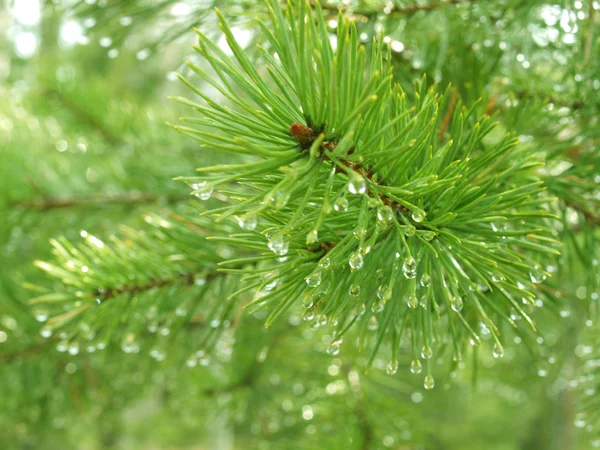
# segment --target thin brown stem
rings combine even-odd
[[[111,204],[155,203],[164,200],[169,203],[173,203],[190,199],[190,195],[172,195],[164,197],[158,196],[154,194],[139,192],[126,192],[115,194],[100,194],[88,196],[76,197],[54,198],[44,198],[28,201],[18,201],[9,203],[10,207],[30,210],[43,211],[76,207],[89,205],[100,206]]]

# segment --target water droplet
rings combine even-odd
[[[429,241],[428,242],[433,240],[437,234],[438,233],[436,233],[432,231],[422,231],[420,234],[420,235],[425,241]]]
[[[321,283],[322,275],[320,271],[316,272],[305,278],[305,280],[308,286],[312,287],[316,287],[320,285]]]
[[[335,200],[334,205],[334,207],[335,211],[340,212],[346,212],[348,209],[349,203],[346,197],[344,196],[340,196]]]
[[[410,225],[408,226],[406,226],[404,230],[404,233],[406,237],[410,237],[414,236],[416,232],[416,228],[414,226]]]
[[[461,297],[460,296],[456,296],[451,299],[451,306],[452,310],[456,312],[460,312],[462,310],[463,306],[463,301]]]
[[[180,317],[184,317],[187,313],[187,309],[183,307],[179,307],[175,309],[175,312],[176,316]]]
[[[76,342],[72,342],[68,347],[68,353],[73,356],[78,354],[79,352],[79,344]]]
[[[48,312],[44,310],[39,310],[35,312],[35,319],[39,322],[45,322],[48,318]]]
[[[364,194],[366,191],[366,184],[365,179],[361,176],[355,173],[353,173],[350,180],[348,184],[348,191],[353,194]]]
[[[421,358],[424,359],[431,359],[433,355],[433,353],[432,349],[428,346],[423,346],[422,350],[421,351]]]
[[[319,264],[319,268],[320,267],[323,269],[327,269],[330,267],[331,263],[330,259],[328,257],[324,257],[320,260]]]
[[[389,362],[386,368],[386,372],[388,375],[392,375],[396,374],[398,370],[399,364],[397,360],[393,360]]]
[[[388,286],[384,285],[380,285],[377,290],[377,295],[378,299],[385,303],[386,302],[391,298],[392,291],[391,290]]]
[[[548,371],[544,369],[542,369],[542,368],[538,370],[538,375],[541,377],[546,377],[548,375]]]
[[[315,302],[312,294],[308,295],[305,295],[303,299],[303,306],[305,309],[309,309],[313,307]]]
[[[288,254],[289,244],[282,236],[276,236],[268,241],[268,246],[270,250],[277,255],[282,256]]]
[[[412,361],[410,367],[410,372],[414,374],[420,374],[422,371],[422,365],[420,360],[418,359],[416,359]]]
[[[45,326],[40,329],[40,335],[45,338],[48,338],[52,336],[53,332],[51,328],[47,326]]]
[[[355,270],[359,270],[363,267],[364,261],[362,254],[359,249],[358,250],[350,256],[349,263],[350,267]]]
[[[307,234],[306,241],[307,244],[313,244],[318,242],[318,231],[315,229],[314,229]]]
[[[213,191],[213,187],[207,188],[206,189],[207,183],[206,181],[202,181],[197,183],[193,183],[191,186],[194,191],[196,191],[194,195],[202,200],[208,200],[211,196]]]
[[[504,277],[502,275],[494,274],[493,274],[491,278],[493,282],[498,283],[504,281]]]
[[[378,329],[379,324],[376,317],[375,316],[371,316],[369,320],[368,327],[368,328],[370,331],[374,331]]]
[[[504,351],[503,347],[499,343],[495,343],[493,349],[493,353],[492,353],[494,358],[502,358],[504,355]]]
[[[425,288],[430,287],[432,283],[432,280],[430,275],[429,274],[425,274],[421,277],[420,281],[420,285]]]
[[[407,258],[406,258],[403,264],[402,268],[404,275],[407,279],[412,279],[416,277],[416,267],[417,265],[415,260],[412,256]]]
[[[257,226],[258,220],[256,215],[247,215],[242,218],[239,219],[239,225],[242,229],[246,230],[251,231],[255,230]]]
[[[340,344],[338,341],[334,341],[328,346],[327,351],[328,354],[334,356],[339,354],[340,350]]]
[[[314,311],[311,309],[307,309],[302,315],[303,320],[307,321],[308,322],[314,320],[315,314],[314,316]]]
[[[135,340],[135,335],[132,333],[128,333],[124,338],[121,344],[121,348],[123,352],[128,353],[137,353],[139,350],[139,345]],[[100,349],[100,347],[98,344],[98,348]]]
[[[538,284],[543,282],[546,278],[545,274],[539,271],[531,271],[529,274],[531,282],[535,284]]]
[[[417,209],[416,209],[412,211],[411,216],[414,221],[418,223],[421,223],[425,218],[426,214],[423,210]]]
[[[349,287],[348,294],[353,297],[358,297],[360,294],[361,290],[360,285],[356,284],[353,284]]]
[[[150,356],[157,361],[163,361],[166,357],[166,353],[162,350],[158,348],[153,348],[150,352]]]
[[[416,309],[419,305],[419,301],[415,294],[411,294],[407,299],[407,303],[410,308],[412,309]]]
[[[366,234],[366,230],[363,228],[358,228],[353,231],[353,234],[356,239],[361,240],[365,238]]]
[[[191,368],[196,366],[198,362],[197,356],[193,355],[186,360],[186,366]]]
[[[386,225],[393,221],[393,212],[391,208],[387,205],[383,205],[378,208],[377,213],[377,218],[380,223]]]
[[[357,315],[360,316],[364,315],[366,312],[366,306],[363,302],[357,309]]]
[[[427,375],[424,380],[424,388],[428,390],[430,390],[434,388],[435,384],[434,378],[431,375]]]
[[[371,307],[372,312],[375,313],[379,313],[379,312],[383,311],[385,303],[384,301],[378,300],[376,301],[375,301]]]

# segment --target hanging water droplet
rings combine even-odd
[[[305,278],[305,280],[308,286],[312,287],[316,287],[320,285],[321,283],[322,275],[320,271],[316,272]]]
[[[393,212],[391,208],[387,205],[383,205],[378,208],[377,213],[377,218],[380,223],[384,225],[386,225],[393,221]]]
[[[45,322],[48,318],[48,312],[44,310],[39,310],[35,312],[35,319],[39,322]]]
[[[502,358],[504,355],[504,350],[501,344],[500,344],[496,342],[494,345],[492,354],[494,358]]]
[[[349,203],[346,197],[344,196],[340,196],[335,200],[334,205],[334,207],[335,211],[340,212],[346,212],[348,209]]]
[[[416,277],[416,267],[417,265],[415,260],[412,256],[407,258],[406,258],[403,264],[402,268],[404,275],[407,279],[412,279]]]
[[[357,309],[357,315],[360,316],[364,315],[366,312],[366,306],[363,302]]]
[[[51,328],[47,326],[45,326],[40,329],[40,335],[45,338],[47,338],[51,337],[53,333]]]
[[[361,240],[365,238],[366,234],[366,230],[363,228],[358,228],[353,231],[353,233],[354,237],[358,240]]]
[[[362,254],[359,249],[358,250],[350,256],[349,263],[350,267],[355,270],[359,270],[363,267],[364,261]]]
[[[424,359],[431,359],[433,355],[433,353],[432,349],[428,346],[423,346],[422,350],[421,351],[421,358]]]
[[[324,257],[320,260],[319,264],[319,268],[320,267],[323,269],[327,269],[330,267],[331,263],[330,259],[328,257]]]
[[[198,362],[197,356],[193,355],[186,360],[186,366],[191,368],[196,366]]]
[[[388,375],[392,375],[396,374],[398,370],[399,364],[397,360],[393,360],[389,362],[386,368],[386,372]]]
[[[314,316],[314,311],[311,309],[309,309],[304,312],[302,316],[303,320],[308,321],[308,322],[314,320],[315,314]]]
[[[349,181],[348,186],[348,191],[353,194],[362,194],[366,192],[366,183],[364,178],[358,174],[353,173]]]
[[[410,225],[409,225],[404,228],[404,233],[406,237],[410,237],[414,236],[416,232],[416,228],[414,226]]]
[[[288,254],[289,244],[282,236],[276,236],[268,241],[268,246],[271,251],[277,255],[282,256]]]
[[[456,312],[460,312],[462,310],[463,306],[463,301],[461,297],[460,296],[456,296],[452,298],[451,302],[451,306],[452,310]]]
[[[378,300],[376,301],[375,301],[371,307],[372,312],[375,313],[379,313],[379,312],[383,311],[385,303],[384,301]]]
[[[538,375],[541,377],[546,377],[548,375],[548,371],[542,368],[541,367],[538,371]]]
[[[306,295],[305,295],[302,302],[303,306],[305,309],[309,309],[313,307],[315,303],[315,295],[314,297],[313,293],[310,293]]]
[[[206,187],[207,183],[206,181],[202,181],[202,182],[192,184],[191,187],[196,191],[194,195],[202,200],[208,200],[211,196],[213,191],[213,187],[207,188]]]
[[[245,230],[252,231],[256,229],[258,221],[257,216],[252,214],[253,215],[247,215],[242,218],[240,218],[238,223],[241,228]]]
[[[422,371],[422,365],[420,360],[418,359],[416,359],[412,361],[410,367],[410,372],[414,374],[420,374]]]
[[[352,284],[349,288],[348,292],[350,296],[354,297],[358,297],[360,294],[361,290],[360,285],[356,284]]]
[[[368,327],[368,328],[370,331],[374,331],[378,329],[379,324],[376,317],[375,316],[371,316],[369,320]]]
[[[158,348],[153,348],[150,352],[150,356],[157,361],[162,361],[166,358],[166,354],[162,349]]]
[[[492,274],[491,278],[493,282],[498,283],[504,281],[504,277],[501,275],[496,274]]]
[[[278,284],[277,273],[275,272],[270,272],[266,274],[262,277],[262,278],[265,283],[262,287],[261,289],[265,291],[270,291],[274,289],[277,285]]]
[[[410,309],[416,309],[419,305],[419,301],[415,294],[411,294],[407,299],[407,303]]]
[[[420,285],[425,288],[427,288],[431,286],[432,282],[431,276],[429,274],[425,274],[421,277],[420,281]]]
[[[414,221],[418,223],[421,223],[425,218],[426,214],[423,210],[417,209],[416,209],[412,211],[411,216]]]
[[[338,341],[334,341],[328,346],[327,351],[328,354],[334,356],[339,354],[340,350],[340,344]]]
[[[472,336],[469,338],[469,342],[471,346],[476,347],[474,346],[479,346],[481,342],[478,336]]]
[[[385,303],[386,302],[391,298],[392,291],[391,290],[388,286],[384,285],[380,285],[377,290],[377,296],[381,301]]]
[[[137,353],[139,350],[139,346],[135,340],[135,335],[132,333],[128,333],[124,338],[121,344],[121,349],[126,353]],[[100,349],[100,347],[98,344],[98,348]]]
[[[420,234],[420,235],[424,240],[429,241],[433,240],[435,238],[436,234],[435,232],[431,231],[422,231]]]
[[[307,235],[306,239],[306,243],[310,245],[318,242],[318,232],[315,228],[314,230],[311,230]]]
[[[434,388],[435,384],[434,378],[430,375],[427,375],[424,380],[424,387],[426,390],[430,390]]]
[[[68,347],[68,353],[73,356],[78,354],[79,352],[79,344],[76,342],[72,342]]]
[[[546,278],[545,274],[542,273],[544,272],[538,271],[531,271],[529,274],[531,282],[535,284],[538,284],[543,282]]]

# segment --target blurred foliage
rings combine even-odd
[[[550,211],[560,217],[551,234],[563,243],[561,252],[542,268],[552,276],[539,285],[534,314],[539,333],[525,340],[509,326],[503,327],[504,358],[492,357],[493,336],[482,326],[483,348],[467,349],[460,363],[437,357],[421,359],[435,379],[435,389],[427,390],[411,361],[421,352],[407,338],[400,343],[397,374],[386,374],[392,348],[385,342],[367,372],[368,360],[378,341],[376,329],[369,330],[360,349],[357,331],[348,331],[339,354],[331,355],[332,328],[317,318],[309,324],[302,320],[303,305],[295,305],[271,327],[265,330],[266,311],[243,315],[241,306],[253,298],[245,291],[234,304],[228,295],[245,285],[241,275],[216,273],[217,264],[239,250],[205,237],[232,232],[232,223],[217,224],[197,213],[223,205],[223,193],[201,203],[177,177],[193,176],[197,167],[241,161],[238,157],[208,151],[164,125],[189,111],[166,97],[188,94],[172,72],[190,76],[185,59],[205,68],[206,62],[192,52],[195,26],[228,52],[213,10],[218,6],[257,65],[265,64],[254,45],[265,41],[253,19],[269,20],[263,2],[244,1],[104,0],[8,0],[0,9],[0,234],[0,440],[4,449],[107,448],[286,449],[406,449],[579,450],[600,447],[600,418],[597,323],[599,287],[600,135],[600,5],[593,1],[460,1],[353,1],[323,4],[330,33],[336,33],[338,9],[355,21],[360,41],[369,44],[379,31],[390,45],[395,77],[410,98],[415,78],[448,87],[479,115],[490,114],[498,123],[493,138],[510,132],[519,137],[519,148],[546,162],[538,175],[555,199]],[[73,282],[65,284],[47,277],[33,261],[53,261],[46,271],[66,270]],[[227,103],[218,91],[194,81],[215,102]],[[60,301],[63,292],[79,292],[84,303]],[[260,289],[273,288],[267,272]]]

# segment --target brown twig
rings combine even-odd
[[[458,89],[454,88],[451,100],[447,111],[444,117],[442,125],[438,133],[438,139],[442,138],[450,122],[456,105],[457,99],[457,90]]]
[[[9,207],[41,211],[68,208],[89,205],[122,204],[147,203],[155,203],[163,199],[171,203],[187,200],[191,198],[189,195],[174,195],[163,197],[148,193],[138,192],[128,192],[116,194],[99,194],[90,196],[58,198],[45,198],[29,201],[18,201],[9,203]]]
[[[311,127],[298,123],[293,123],[290,127],[290,133],[299,144],[301,148],[305,150],[311,147],[312,143],[316,140],[319,133]],[[375,180],[372,172],[355,162],[342,158],[336,159],[340,164],[358,173],[364,178],[377,185],[382,185],[381,182]],[[380,192],[379,191],[378,195],[382,202],[393,210],[403,215],[407,216],[411,213],[407,208],[391,198]],[[336,143],[330,141],[326,141],[321,144],[322,149],[332,151],[336,148]],[[321,151],[321,157],[326,160],[329,159],[325,153]],[[351,148],[345,156],[352,155],[353,150]],[[336,166],[335,170],[338,172],[342,169]]]

